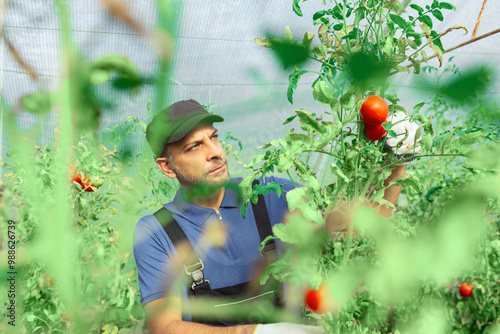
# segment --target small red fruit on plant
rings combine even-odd
[[[75,174],[77,175],[73,175],[72,179],[73,181],[78,183],[84,190],[88,192],[92,192],[96,190],[98,187],[99,186],[93,185],[91,181],[89,181],[88,180],[91,178],[88,176],[86,176],[82,181],[82,177],[81,174]],[[88,181],[87,183],[84,181]]]
[[[318,290],[313,290],[307,287],[304,295],[304,300],[306,305],[312,312],[320,314],[325,312],[329,310],[331,305],[329,301],[330,297],[328,291],[328,286],[324,283],[322,283]]]
[[[369,125],[376,126],[381,124],[385,121],[388,116],[389,109],[387,104],[384,99],[377,95],[373,95],[368,97],[363,103],[361,107],[360,112],[361,116],[365,123]]]
[[[91,181],[89,181],[85,183],[85,181],[89,180],[90,178],[91,177],[87,176],[83,179],[81,186],[82,184],[82,188],[84,188],[84,190],[88,192],[92,192],[99,187],[93,185]]]
[[[378,140],[382,138],[386,135],[387,131],[384,129],[382,124],[374,126],[370,125],[369,125],[365,123],[364,128],[364,133],[366,138],[372,141],[374,141]],[[387,121],[383,122],[387,124]]]
[[[471,295],[473,291],[473,286],[470,285],[466,283],[462,283],[459,288],[459,292],[462,297],[467,297],[471,296]]]

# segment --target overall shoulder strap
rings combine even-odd
[[[271,222],[269,219],[269,214],[267,211],[266,203],[263,195],[259,195],[258,198],[257,204],[250,202],[252,206],[253,213],[255,217],[255,222],[259,231],[260,241],[262,242],[268,235],[272,235],[273,231],[271,226]],[[252,189],[257,184],[259,184],[259,181],[255,180],[252,183]],[[266,243],[266,245],[270,243],[274,243],[274,240],[271,240]]]
[[[165,231],[173,243],[175,248],[179,243],[187,241],[190,248],[190,252],[191,250],[194,254],[194,250],[186,235],[175,219],[174,219],[169,210],[168,210],[163,207],[153,214],[163,227]]]
[[[251,201],[252,208],[255,218],[261,242],[268,236],[273,234],[272,232],[272,228],[267,209],[265,202],[264,195],[258,195],[258,200],[256,204]],[[258,180],[254,180],[252,184],[252,188],[259,183]],[[266,246],[270,244],[275,244],[274,240],[269,240],[266,244]]]
[[[269,235],[273,235],[272,228],[264,197],[262,194],[258,195],[258,200],[256,204],[251,202],[260,238],[261,242]],[[267,267],[278,260],[277,253],[277,248],[274,238],[266,242],[262,251]],[[275,303],[277,306],[284,307],[285,303],[283,285],[281,282],[277,282],[273,279],[270,279],[268,283],[275,286],[276,290],[276,298]],[[259,183],[258,180],[254,180],[252,184],[252,188]]]
[[[168,210],[163,207],[153,214],[163,227],[165,231],[176,248],[179,243],[184,242],[189,248],[189,253],[195,255],[196,253],[192,245],[189,241],[186,235],[175,219],[174,219],[169,210]],[[191,278],[192,282],[191,289],[194,294],[206,294],[210,289],[209,280],[205,279],[203,271],[204,267],[202,260],[198,257],[197,259],[188,264],[184,264],[184,268],[187,275]]]

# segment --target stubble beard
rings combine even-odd
[[[194,176],[189,174],[183,169],[178,166],[175,161],[171,161],[171,166],[175,173],[177,178],[181,184],[185,184],[189,186],[206,186],[212,188],[219,188],[227,184],[229,180],[229,169],[227,163],[227,159],[220,159],[215,163],[204,170],[202,177],[198,178]],[[225,164],[226,169],[224,172],[226,176],[215,181],[209,180],[207,178],[211,171],[220,166]]]

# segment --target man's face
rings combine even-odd
[[[199,125],[181,140],[177,142],[170,144],[169,148],[174,161],[169,161],[170,167],[182,186],[188,186],[205,184],[211,186],[224,186],[229,180],[229,174],[226,156],[218,139],[218,131],[211,125]]]

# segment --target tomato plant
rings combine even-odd
[[[256,43],[273,50],[280,59],[285,57],[280,51],[282,45],[313,60],[318,68],[296,62],[289,76],[288,99],[292,105],[294,91],[303,76],[315,76],[312,90],[313,98],[325,106],[326,111],[319,115],[294,105],[293,114],[283,121],[291,127],[284,138],[274,139],[259,148],[267,150],[253,158],[247,166],[251,173],[242,183],[245,200],[256,196],[250,186],[253,179],[276,171],[284,173],[294,183],[299,182],[305,186],[286,192],[289,209],[295,212],[272,231],[283,242],[296,246],[290,255],[264,272],[297,285],[335,278],[334,293],[348,296],[340,304],[340,313],[320,318],[328,332],[411,332],[419,321],[423,321],[436,300],[447,332],[483,331],[496,322],[494,314],[499,308],[498,298],[494,298],[494,312],[482,304],[480,314],[488,312],[487,322],[468,321],[472,306],[456,299],[450,288],[461,275],[473,275],[475,280],[486,279],[484,269],[469,272],[465,257],[480,268],[483,263],[488,269],[495,257],[483,255],[478,245],[498,239],[498,233],[486,238],[489,224],[497,223],[500,210],[497,181],[499,161],[492,157],[499,147],[487,143],[497,143],[498,123],[487,130],[477,121],[452,123],[443,112],[457,101],[468,110],[470,102],[442,87],[433,91],[435,98],[410,106],[399,98],[397,88],[389,85],[389,77],[400,72],[422,73],[422,64],[428,61],[427,52],[432,51],[442,66],[444,49],[439,40],[448,33],[464,26],[456,25],[441,33],[433,30],[432,17],[441,20],[443,12],[455,8],[450,3],[435,1],[424,8],[411,3],[409,17],[401,15],[406,9],[397,1],[351,1],[332,4],[313,14],[314,24],[318,26],[317,34],[307,31],[299,41],[295,40],[290,26],[285,27],[284,39],[255,38]],[[402,138],[396,148],[400,148],[409,135],[392,129],[395,124],[381,125],[397,112],[418,125],[414,139],[406,148],[421,147],[419,156],[396,155],[384,148],[387,138]],[[389,220],[376,215],[374,211],[362,206],[393,208],[393,204],[386,199],[386,190],[393,185],[402,185],[403,204],[397,203],[394,215]],[[337,212],[351,221],[354,227],[326,237],[321,227],[330,212]],[[411,160],[404,177],[388,179],[393,168]],[[458,77],[448,79],[457,86],[470,84]],[[439,73],[456,72],[456,67],[439,68]],[[301,17],[300,1],[295,1],[294,11]],[[496,288],[489,282],[487,295],[492,296]],[[281,184],[269,184],[272,190],[279,192]],[[484,214],[485,207],[491,212],[492,222]],[[282,59],[285,67],[290,66],[290,59]],[[477,182],[488,186],[480,190]],[[317,35],[320,44],[313,45]],[[471,227],[469,221],[479,222]]]
[[[371,126],[375,126],[380,125],[386,120],[389,113],[388,106],[384,99],[377,95],[373,95],[367,97],[365,101],[361,104],[360,114],[362,118],[365,123]]]

